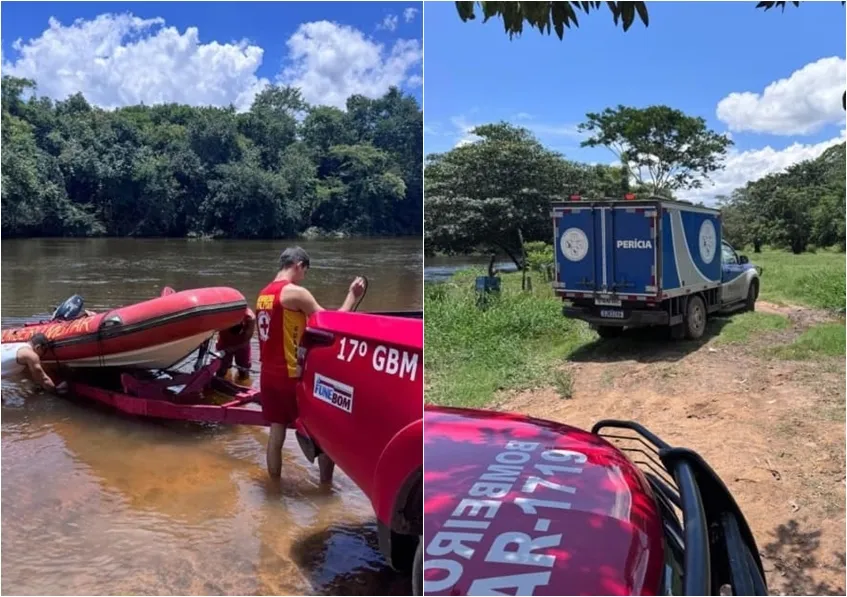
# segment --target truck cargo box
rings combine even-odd
[[[718,287],[721,282],[721,231],[719,211],[676,201],[663,200],[593,201],[556,202],[552,206],[554,229],[555,279],[553,286],[559,296],[572,299],[593,298],[596,304],[619,304],[620,300],[654,302]]]

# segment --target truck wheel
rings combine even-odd
[[[418,596],[423,595],[423,559],[422,552],[423,548],[422,535],[419,540],[414,559],[412,573],[412,583],[413,595]]]
[[[754,279],[751,283],[748,292],[746,300],[746,310],[751,312],[755,311],[755,303],[757,299],[759,291],[759,281]]]
[[[694,340],[701,339],[705,330],[707,315],[703,299],[699,296],[691,296],[688,301],[684,323],[685,327],[685,334],[687,338]]]
[[[600,337],[605,339],[612,338],[616,338],[620,336],[623,332],[624,327],[614,326],[597,326],[596,330]]]

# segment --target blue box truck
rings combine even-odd
[[[673,337],[699,339],[703,334],[708,316],[714,313],[754,308],[759,290],[759,270],[722,239],[721,218],[718,210],[666,199],[583,201],[575,195],[570,201],[552,203],[555,267],[554,291],[565,301],[564,316],[589,322],[603,338],[617,336],[627,327],[669,326]]]

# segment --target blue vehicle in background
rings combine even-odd
[[[554,291],[565,301],[564,316],[589,322],[603,338],[618,336],[626,327],[669,326],[673,338],[699,339],[703,335],[708,317],[713,314],[755,309],[760,287],[760,271],[722,239],[721,217],[719,210],[658,198],[639,200],[628,194],[624,200],[583,201],[580,196],[572,196],[570,201],[552,203],[555,265]]]

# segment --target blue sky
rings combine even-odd
[[[39,80],[39,93],[55,96],[81,91],[106,107],[139,101],[185,101],[189,103],[246,103],[264,82],[302,83],[313,102],[340,104],[352,92],[379,95],[393,83],[421,100],[422,26],[419,2],[358,3],[342,2],[90,2],[19,2],[2,4],[3,73],[30,76]],[[196,36],[187,33],[196,27]]]
[[[690,198],[705,199],[798,160],[815,156],[841,137],[846,122],[840,99],[845,85],[845,10],[839,3],[804,3],[781,12],[756,10],[755,3],[649,2],[650,25],[646,28],[637,21],[627,33],[614,26],[607,8],[580,19],[580,28],[566,31],[563,42],[530,28],[510,41],[499,18],[462,23],[452,3],[425,4],[425,152],[447,151],[467,136],[468,127],[501,119],[529,127],[545,145],[579,161],[610,162],[615,158],[607,149],[580,149],[575,127],[588,112],[619,104],[638,106],[665,104],[702,117],[718,132],[730,131],[736,144],[725,171],[714,178],[716,184]],[[765,91],[772,83],[786,79],[783,83]]]

